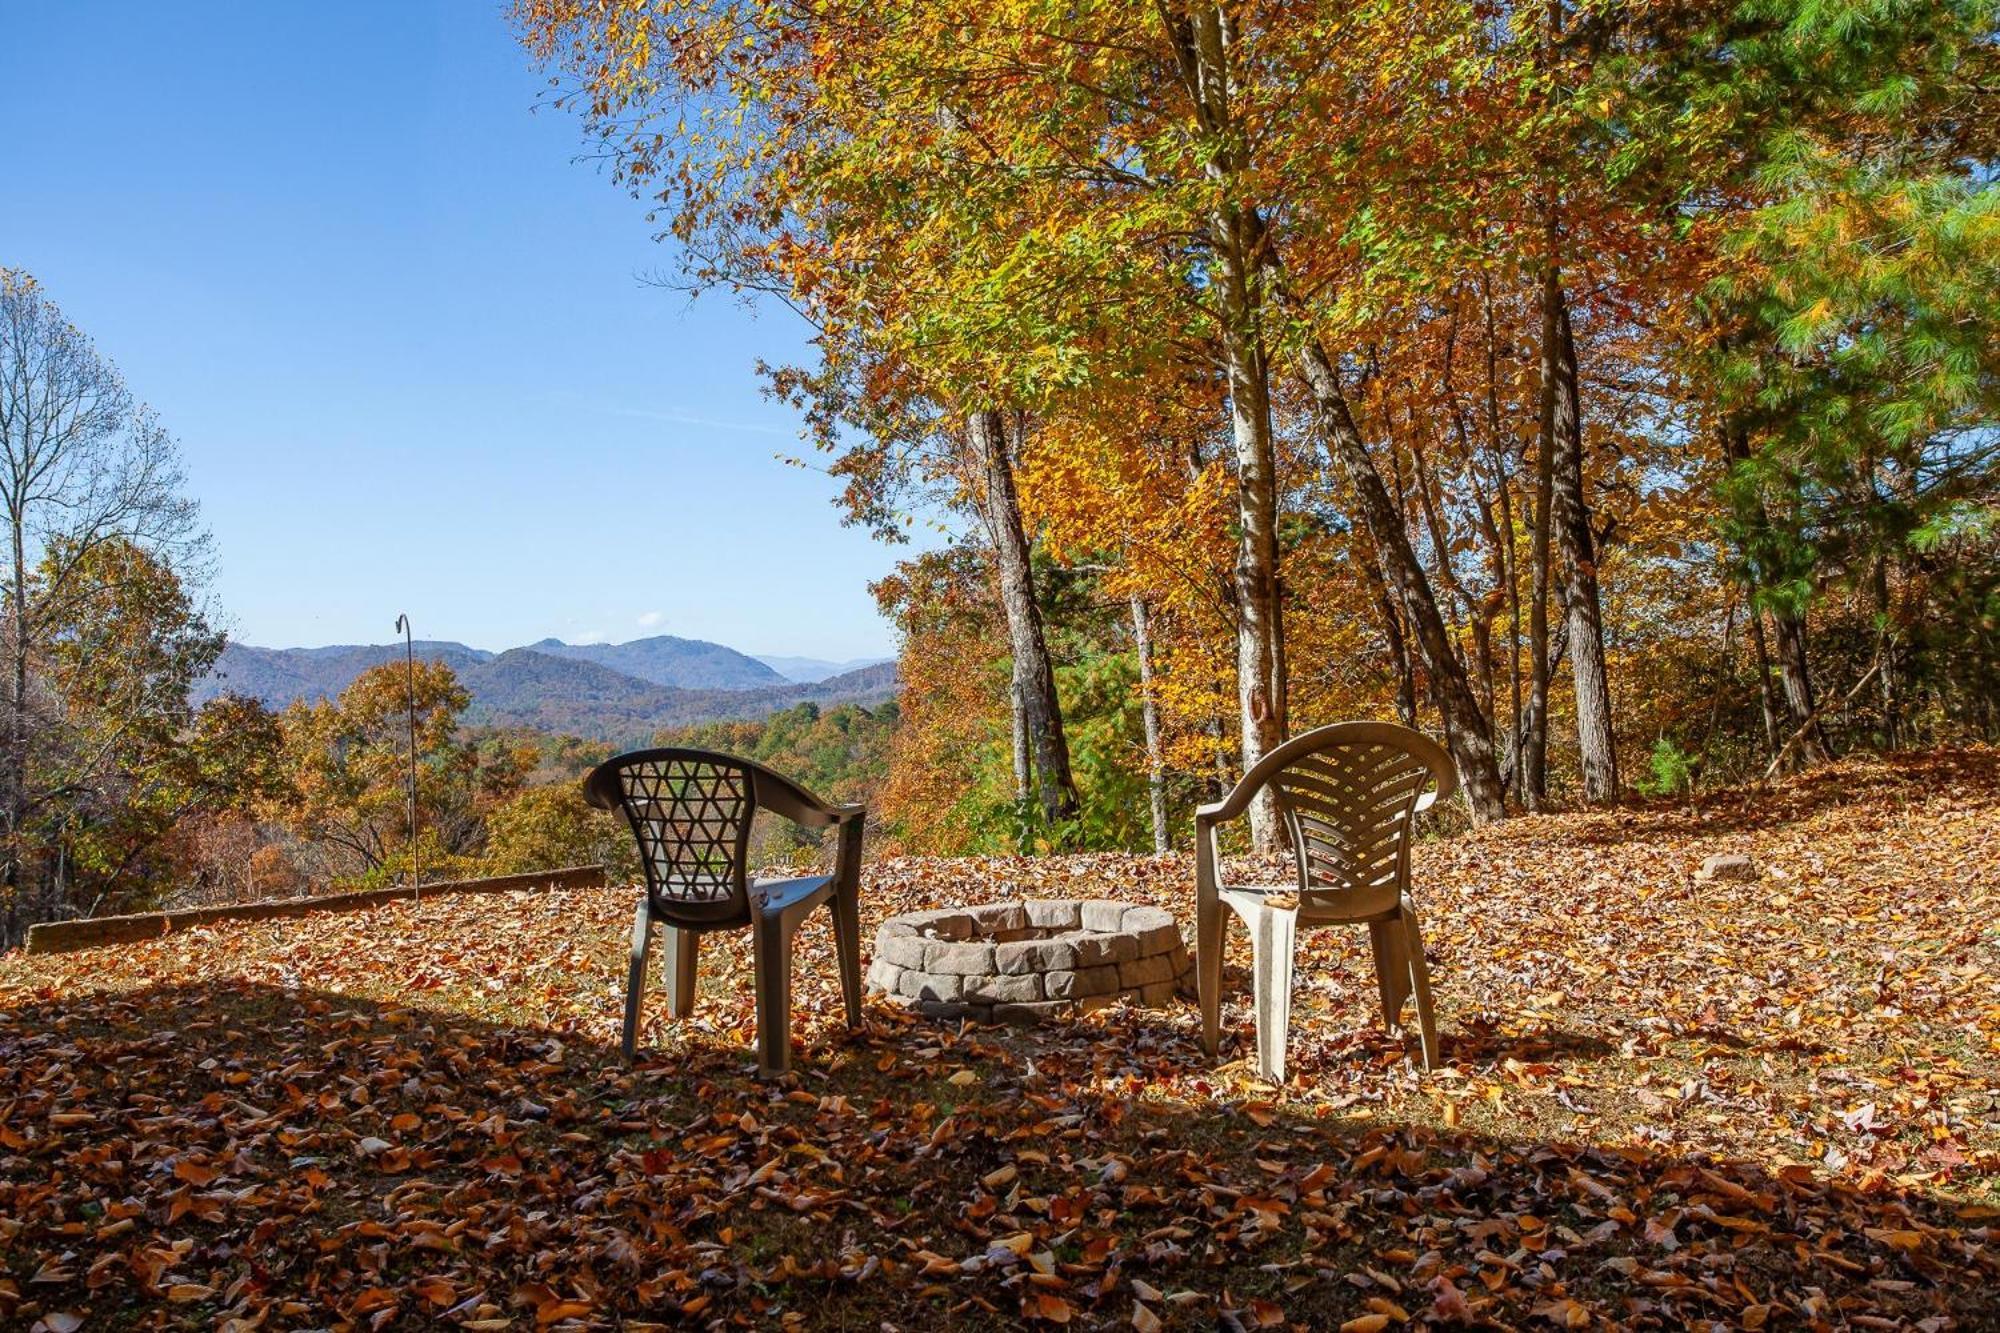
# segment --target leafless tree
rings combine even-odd
[[[4,761],[0,767],[0,949],[21,938],[27,850],[23,837],[39,805],[60,794],[34,790],[31,759],[39,736],[53,716],[51,701],[41,697],[34,665],[51,626],[63,623],[74,599],[89,594],[81,572],[100,549],[116,541],[136,544],[162,557],[186,576],[205,573],[207,543],[195,503],[182,494],[184,475],[177,444],[149,409],[135,402],[121,376],[24,271],[0,268],[0,519],[5,522],[4,651]]]

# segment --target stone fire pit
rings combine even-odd
[[[870,988],[932,1017],[1031,1022],[1083,1012],[1122,1000],[1155,1007],[1192,988],[1192,963],[1173,916],[1162,908],[1104,900],[1030,900],[902,914],[881,923],[868,976]]]

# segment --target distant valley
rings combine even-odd
[[[804,702],[880,704],[896,692],[895,663],[889,660],[840,663],[793,657],[757,658],[717,643],[656,635],[624,644],[568,644],[554,638],[496,653],[449,641],[419,641],[413,646],[417,657],[449,664],[473,696],[468,720],[495,726],[517,726],[625,743],[647,741],[657,730],[707,721],[757,719]],[[197,704],[226,692],[253,697],[275,709],[299,700],[334,697],[366,669],[402,658],[403,644],[272,649],[231,642],[214,670],[194,687]]]

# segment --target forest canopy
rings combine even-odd
[[[1598,803],[1809,764],[1850,746],[1893,747],[2000,732],[2000,433],[1996,433],[1995,8],[1984,0],[1728,0],[1689,4],[1152,5],[1004,0],[982,6],[518,0],[519,31],[621,184],[649,204],[686,286],[776,298],[812,324],[814,360],[766,368],[772,392],[800,409],[850,520],[895,541],[922,517],[950,527],[950,547],[911,558],[876,591],[902,632],[903,701],[880,813],[912,848],[1168,846],[1189,812],[1287,735],[1341,717],[1397,717],[1447,740],[1475,822],[1562,801]],[[1272,810],[1252,807],[1257,842],[1279,836]]]

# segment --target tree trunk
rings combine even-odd
[[[1532,579],[1529,625],[1529,697],[1524,725],[1522,764],[1524,806],[1533,812],[1543,809],[1547,796],[1547,753],[1548,693],[1552,667],[1549,637],[1549,602],[1551,590],[1551,537],[1558,403],[1557,339],[1553,306],[1547,301],[1545,293],[1539,363],[1538,421],[1535,448],[1535,488],[1531,510],[1531,544]]]
[[[1010,744],[1014,784],[1014,796],[1017,804],[1025,804],[1031,796],[1032,766],[1030,755],[1026,704],[1018,672],[1009,683],[1010,729]]]
[[[1570,320],[1559,274],[1551,264],[1544,278],[1543,337],[1555,337],[1554,356],[1544,349],[1542,367],[1555,372],[1557,383],[1543,386],[1544,402],[1553,397],[1553,444],[1550,524],[1563,557],[1569,653],[1573,678],[1578,739],[1585,798],[1591,805],[1616,801],[1619,787],[1594,540],[1584,489],[1582,435],[1577,361]]]
[[[1505,538],[1499,548],[1501,581],[1504,588],[1509,619],[1508,643],[1510,744],[1508,756],[1508,781],[1517,794],[1522,788],[1524,733],[1521,609],[1516,528],[1512,497],[1512,468],[1507,464],[1512,452],[1503,445],[1497,374],[1497,341],[1492,300],[1487,280],[1482,276],[1481,287],[1484,310],[1487,445],[1494,463],[1496,500],[1499,510],[1499,525]]]
[[[1056,830],[1074,820],[1081,807],[1072,774],[1051,662],[1034,585],[1029,543],[1023,524],[1012,468],[1012,452],[1006,415],[996,409],[974,412],[968,428],[984,471],[982,509],[996,555],[1013,663],[1013,688],[1020,700],[1023,723],[1033,768],[1033,784],[1047,826]]]
[[[1166,785],[1158,711],[1154,694],[1149,615],[1145,599],[1135,592],[1130,602],[1141,695],[1141,711],[1148,770],[1151,826],[1155,853],[1163,855],[1171,850]]]
[[[1757,673],[1760,708],[1767,745],[1767,758],[1775,756],[1780,742],[1780,720],[1772,686],[1772,665],[1763,623],[1763,612],[1756,606],[1753,588],[1748,595],[1749,611],[1749,631],[1753,646]]]
[[[1827,760],[1830,754],[1823,729],[1817,718],[1815,695],[1806,648],[1806,627],[1803,616],[1795,611],[1774,609],[1772,614],[1778,670],[1790,728],[1802,729],[1804,733],[1794,749],[1806,766]]]
[[[1232,118],[1232,53],[1238,36],[1231,10],[1219,5],[1204,5],[1185,15],[1161,9],[1200,132],[1214,145],[1204,169],[1217,194],[1207,222],[1208,243],[1218,265],[1214,285],[1223,361],[1228,380],[1237,481],[1238,552],[1234,573],[1237,620],[1237,662],[1241,764],[1246,771],[1284,739],[1286,728],[1286,691],[1277,535],[1276,463],[1270,411],[1269,370],[1261,325],[1265,293],[1262,255],[1267,238],[1254,205],[1244,203],[1236,186],[1245,168],[1241,140]],[[1274,850],[1284,837],[1274,796],[1267,788],[1252,801],[1249,810],[1253,845],[1259,850]]]
[[[1381,560],[1371,551],[1364,552],[1360,561],[1388,650],[1395,682],[1397,716],[1402,725],[1415,729],[1417,725],[1415,677],[1401,620],[1381,570]]]
[[[1878,649],[1878,655],[1868,669],[1839,701],[1837,705],[1820,705],[1779,748],[1763,775],[1760,785],[1768,784],[1778,773],[1792,750],[1804,742],[1808,733],[1818,725],[1820,714],[1832,707],[1847,709],[1868,683],[1882,668],[1882,658]]]
[[[1241,764],[1246,772],[1285,739],[1282,668],[1282,606],[1278,595],[1277,494],[1275,458],[1261,349],[1241,345],[1240,339],[1225,336],[1225,353],[1230,370],[1232,432],[1236,447],[1238,548],[1233,577],[1237,616],[1237,669]],[[1253,800],[1249,810],[1253,845],[1262,852],[1278,848],[1283,835],[1274,796],[1268,789]]]
[[[1448,721],[1447,737],[1474,820],[1483,822],[1505,818],[1504,787],[1499,776],[1489,725],[1452,645],[1429,582],[1411,544],[1403,517],[1393,502],[1359,432],[1329,356],[1314,337],[1303,337],[1298,352],[1301,371],[1315,404],[1317,425],[1328,455],[1352,488],[1363,520],[1424,665],[1433,704]]]
[[[1893,632],[1892,602],[1887,557],[1878,555],[1874,565],[1872,580],[1879,630],[1883,637],[1880,653],[1879,699],[1882,716],[1882,749],[1892,752],[1901,748],[1902,736],[1897,670],[1896,642]]]
[[[1221,714],[1212,714],[1207,719],[1205,729],[1211,741],[1211,753],[1212,771],[1209,776],[1210,801],[1222,800],[1231,788],[1230,765],[1225,722]]]
[[[1556,471],[1563,400],[1560,355],[1560,234],[1556,201],[1550,190],[1557,171],[1549,143],[1537,147],[1539,179],[1535,198],[1543,233],[1542,276],[1539,298],[1541,325],[1538,359],[1538,400],[1535,487],[1531,518],[1533,574],[1530,620],[1530,696],[1524,767],[1524,803],[1530,811],[1545,808],[1548,792],[1549,687],[1555,664],[1551,654],[1549,605],[1553,582],[1553,538]],[[1536,62],[1541,79],[1537,100],[1545,106],[1557,95],[1556,69],[1557,45],[1564,21],[1563,0],[1546,0]]]
[[[0,871],[0,951],[20,944],[24,927],[21,898],[25,890],[22,849],[27,810],[28,679],[29,669],[28,582],[25,545],[25,520],[20,503],[15,499],[26,486],[18,479],[10,477],[11,587],[9,637],[10,692],[5,776],[5,811],[4,846],[0,846],[0,856],[4,856],[4,871]]]

